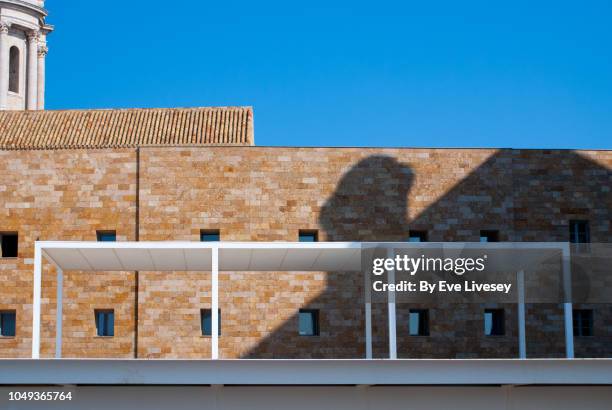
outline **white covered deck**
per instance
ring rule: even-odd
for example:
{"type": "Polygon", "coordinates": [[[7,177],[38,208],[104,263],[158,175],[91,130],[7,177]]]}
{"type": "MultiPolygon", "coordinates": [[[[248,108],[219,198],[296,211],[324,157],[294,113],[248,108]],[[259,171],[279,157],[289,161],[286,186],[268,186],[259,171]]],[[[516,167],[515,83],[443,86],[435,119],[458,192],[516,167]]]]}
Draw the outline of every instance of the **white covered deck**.
{"type": "MultiPolygon", "coordinates": [[[[211,359],[219,359],[218,339],[219,271],[361,271],[361,251],[373,247],[385,247],[391,255],[395,247],[459,249],[559,249],[562,256],[564,286],[569,293],[570,285],[569,243],[473,243],[469,242],[425,243],[319,242],[314,243],[298,242],[82,242],[72,241],[37,241],[35,245],[33,303],[32,359],[40,359],[41,292],[43,259],[49,262],[57,268],[56,358],[62,358],[62,330],[63,272],[67,270],[90,271],[196,271],[211,272],[212,313],[211,328],[211,359]]],[[[519,358],[526,358],[524,285],[522,271],[517,271],[518,287],[519,358]]],[[[391,291],[388,296],[389,359],[397,359],[395,296],[391,291]]],[[[567,301],[564,305],[565,321],[566,357],[573,358],[572,304],[567,301]]],[[[371,302],[365,300],[365,325],[366,359],[372,359],[372,331],[371,302]]],[[[393,283],[395,274],[391,270],[388,281],[393,283]]]]}

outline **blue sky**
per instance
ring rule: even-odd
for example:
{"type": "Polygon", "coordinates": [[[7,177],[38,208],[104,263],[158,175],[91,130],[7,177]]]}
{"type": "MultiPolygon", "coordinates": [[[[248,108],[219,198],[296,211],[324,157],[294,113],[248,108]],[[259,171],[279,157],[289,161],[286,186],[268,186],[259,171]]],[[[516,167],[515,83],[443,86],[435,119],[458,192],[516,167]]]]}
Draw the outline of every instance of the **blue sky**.
{"type": "Polygon", "coordinates": [[[48,0],[49,22],[57,27],[50,37],[47,64],[47,109],[87,108],[172,107],[227,105],[253,105],[255,112],[256,145],[583,148],[612,149],[612,2],[516,1],[499,4],[488,1],[388,2],[383,0],[366,2],[289,2],[176,0],[172,2],[155,0],[48,0]]]}

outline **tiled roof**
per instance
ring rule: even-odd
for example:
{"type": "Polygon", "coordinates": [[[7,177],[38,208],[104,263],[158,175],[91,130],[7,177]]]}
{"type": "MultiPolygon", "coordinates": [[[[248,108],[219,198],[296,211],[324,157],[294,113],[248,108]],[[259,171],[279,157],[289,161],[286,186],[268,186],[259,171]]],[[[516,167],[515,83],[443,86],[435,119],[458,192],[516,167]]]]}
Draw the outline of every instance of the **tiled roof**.
{"type": "Polygon", "coordinates": [[[41,149],[96,148],[185,145],[254,145],[252,107],[205,107],[200,108],[144,109],[75,110],[55,111],[0,111],[0,149],[41,149]]]}

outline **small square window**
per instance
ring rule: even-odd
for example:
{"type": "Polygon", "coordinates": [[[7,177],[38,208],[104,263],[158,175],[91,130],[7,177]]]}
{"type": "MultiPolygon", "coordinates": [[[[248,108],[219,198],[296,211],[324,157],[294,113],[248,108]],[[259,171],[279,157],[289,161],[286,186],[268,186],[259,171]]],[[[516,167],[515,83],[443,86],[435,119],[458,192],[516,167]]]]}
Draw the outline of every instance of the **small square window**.
{"type": "Polygon", "coordinates": [[[590,236],[589,221],[585,220],[570,220],[570,243],[590,243],[590,236]]]}
{"type": "Polygon", "coordinates": [[[408,242],[427,242],[427,231],[421,231],[411,230],[410,229],[409,234],[408,242]]]}
{"type": "Polygon", "coordinates": [[[299,242],[318,242],[318,231],[316,230],[299,230],[299,242]]]}
{"type": "MultiPolygon", "coordinates": [[[[201,330],[203,336],[212,336],[212,309],[201,309],[201,330]]],[[[221,336],[221,311],[219,308],[218,313],[218,335],[221,336]]]]}
{"type": "Polygon", "coordinates": [[[220,230],[201,230],[200,233],[200,241],[203,242],[219,242],[220,240],[220,230]]]}
{"type": "Polygon", "coordinates": [[[14,337],[16,330],[16,311],[0,311],[0,337],[14,337]]]}
{"type": "Polygon", "coordinates": [[[499,242],[499,231],[495,230],[481,230],[480,233],[480,242],[486,243],[489,242],[499,242]]]}
{"type": "Polygon", "coordinates": [[[12,257],[18,257],[18,234],[15,232],[5,232],[0,234],[1,246],[2,256],[3,258],[12,257]]]}
{"type": "Polygon", "coordinates": [[[307,309],[299,309],[299,336],[319,336],[319,310],[307,309]]]}
{"type": "Polygon", "coordinates": [[[505,334],[505,330],[504,309],[485,309],[484,314],[484,331],[486,336],[500,336],[505,334]]]}
{"type": "Polygon", "coordinates": [[[109,231],[96,231],[97,239],[97,241],[102,242],[115,242],[116,240],[116,231],[112,231],[108,230],[109,231]]]}
{"type": "Polygon", "coordinates": [[[409,312],[409,334],[412,336],[429,336],[429,315],[427,309],[411,309],[409,312]]]}
{"type": "Polygon", "coordinates": [[[593,336],[593,310],[589,309],[573,309],[573,332],[574,336],[593,336]]]}
{"type": "Polygon", "coordinates": [[[103,310],[95,310],[95,320],[96,324],[97,336],[114,336],[114,310],[105,309],[103,310]]]}

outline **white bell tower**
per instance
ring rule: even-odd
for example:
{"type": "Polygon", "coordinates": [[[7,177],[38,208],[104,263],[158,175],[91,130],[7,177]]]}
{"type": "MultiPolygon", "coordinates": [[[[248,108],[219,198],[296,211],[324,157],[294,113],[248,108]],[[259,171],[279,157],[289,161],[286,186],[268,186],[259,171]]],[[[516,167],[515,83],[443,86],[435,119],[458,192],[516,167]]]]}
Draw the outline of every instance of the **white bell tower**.
{"type": "Polygon", "coordinates": [[[44,110],[45,88],[45,60],[47,52],[46,37],[54,28],[44,22],[48,12],[44,8],[44,0],[0,0],[0,110],[44,110]]]}

